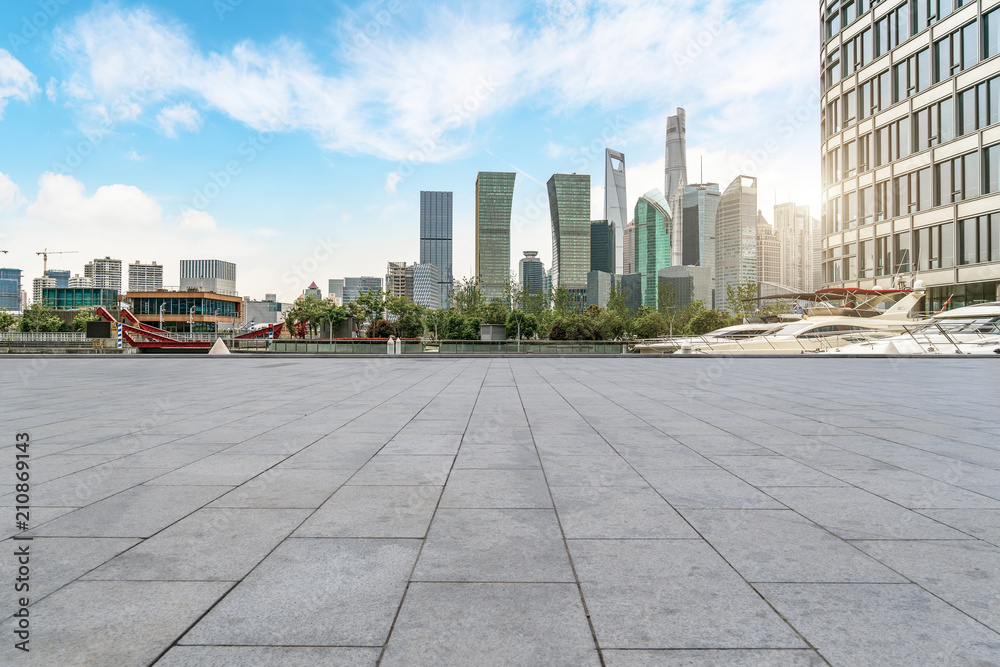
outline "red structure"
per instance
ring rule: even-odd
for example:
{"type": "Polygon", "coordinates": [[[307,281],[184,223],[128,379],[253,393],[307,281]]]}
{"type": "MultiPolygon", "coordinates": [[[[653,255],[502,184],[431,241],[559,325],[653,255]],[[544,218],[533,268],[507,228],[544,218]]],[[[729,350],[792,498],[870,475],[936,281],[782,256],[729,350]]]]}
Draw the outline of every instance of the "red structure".
{"type": "MultiPolygon", "coordinates": [[[[123,341],[132,347],[143,349],[200,348],[209,349],[213,343],[208,341],[178,339],[168,332],[141,322],[127,308],[120,311],[123,341]]],[[[272,331],[275,339],[280,335],[283,324],[278,323],[247,333],[235,336],[235,340],[245,340],[265,337],[272,331]]],[[[116,325],[119,323],[110,312],[100,306],[95,312],[101,318],[116,325]]]]}

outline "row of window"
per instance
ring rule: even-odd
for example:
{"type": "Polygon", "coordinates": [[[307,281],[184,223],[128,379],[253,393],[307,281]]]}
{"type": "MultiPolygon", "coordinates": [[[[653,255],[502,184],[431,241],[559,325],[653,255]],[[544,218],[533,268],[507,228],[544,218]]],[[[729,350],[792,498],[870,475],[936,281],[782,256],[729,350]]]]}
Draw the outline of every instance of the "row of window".
{"type": "MultiPolygon", "coordinates": [[[[955,10],[969,4],[975,0],[907,0],[879,20],[876,24],[883,45],[886,50],[904,42],[930,25],[948,16],[955,10]]],[[[879,4],[883,0],[844,0],[831,3],[828,7],[823,18],[823,29],[824,41],[829,40],[860,17],[869,9],[879,4]]]]}
{"type": "Polygon", "coordinates": [[[988,215],[919,229],[912,232],[903,232],[831,248],[823,252],[824,282],[829,283],[880,277],[913,271],[924,271],[957,266],[1000,261],[1000,212],[988,215]]]}
{"type": "MultiPolygon", "coordinates": [[[[984,16],[984,39],[980,50],[977,35],[977,25],[974,21],[935,42],[932,48],[925,48],[831,101],[823,111],[823,137],[828,138],[853,124],[908,98],[980,62],[980,55],[984,60],[1000,53],[1000,7],[984,16]]],[[[829,56],[823,83],[828,86],[839,81],[841,71],[845,76],[851,73],[845,64],[857,62],[854,55],[844,60],[845,68],[841,64],[839,49],[829,56]]]]}
{"type": "Polygon", "coordinates": [[[1000,75],[962,91],[956,96],[942,100],[864,135],[839,147],[829,150],[824,157],[822,168],[823,182],[828,185],[904,158],[932,147],[980,130],[1000,122],[1000,75]]]}
{"type": "Polygon", "coordinates": [[[880,221],[978,197],[982,194],[1000,193],[1000,143],[984,149],[982,162],[978,150],[922,168],[828,200],[823,215],[823,233],[829,234],[880,221]]]}

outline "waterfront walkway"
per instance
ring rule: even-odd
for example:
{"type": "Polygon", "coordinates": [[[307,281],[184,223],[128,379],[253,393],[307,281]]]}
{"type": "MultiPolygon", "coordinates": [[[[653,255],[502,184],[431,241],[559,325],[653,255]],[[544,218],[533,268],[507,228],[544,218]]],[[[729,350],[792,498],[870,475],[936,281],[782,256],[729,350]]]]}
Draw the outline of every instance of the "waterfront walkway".
{"type": "Polygon", "coordinates": [[[30,541],[6,539],[0,548],[0,665],[545,665],[635,667],[642,665],[1000,665],[1000,363],[992,359],[295,359],[277,358],[8,358],[0,360],[0,530],[15,534],[14,433],[30,433],[30,541]],[[27,544],[30,559],[30,654],[15,650],[17,550],[27,544]]]}

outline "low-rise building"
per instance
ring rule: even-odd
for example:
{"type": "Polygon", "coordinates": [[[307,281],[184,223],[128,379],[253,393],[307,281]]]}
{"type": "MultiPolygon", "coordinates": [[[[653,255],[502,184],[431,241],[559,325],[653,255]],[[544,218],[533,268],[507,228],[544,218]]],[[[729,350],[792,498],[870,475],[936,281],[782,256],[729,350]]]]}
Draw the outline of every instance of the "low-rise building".
{"type": "Polygon", "coordinates": [[[179,291],[162,290],[153,292],[130,292],[125,296],[132,304],[132,312],[141,322],[159,327],[162,320],[162,328],[168,331],[179,332],[214,332],[220,330],[234,328],[243,323],[243,300],[237,296],[197,290],[179,291]]]}

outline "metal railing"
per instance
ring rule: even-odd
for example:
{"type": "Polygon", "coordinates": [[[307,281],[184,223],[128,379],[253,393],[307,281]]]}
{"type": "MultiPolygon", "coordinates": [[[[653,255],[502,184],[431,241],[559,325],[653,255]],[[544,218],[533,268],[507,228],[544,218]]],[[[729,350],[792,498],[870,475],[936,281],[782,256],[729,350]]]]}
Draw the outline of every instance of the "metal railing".
{"type": "Polygon", "coordinates": [[[0,341],[9,342],[86,342],[86,334],[82,332],[8,332],[6,333],[0,333],[0,341]]]}

